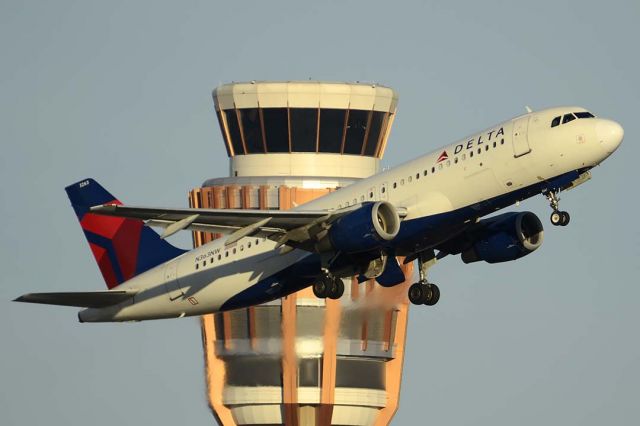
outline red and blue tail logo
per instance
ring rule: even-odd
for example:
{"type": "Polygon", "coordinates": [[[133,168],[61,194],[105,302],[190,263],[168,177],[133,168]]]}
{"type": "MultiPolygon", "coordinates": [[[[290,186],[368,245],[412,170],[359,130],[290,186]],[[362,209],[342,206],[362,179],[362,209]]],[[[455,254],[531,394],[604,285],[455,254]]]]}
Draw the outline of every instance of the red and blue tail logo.
{"type": "Polygon", "coordinates": [[[159,237],[159,235],[149,228],[140,220],[103,216],[89,213],[89,208],[96,205],[109,204],[123,204],[93,179],[86,179],[64,188],[65,189],[80,223],[90,247],[106,283],[110,289],[151,268],[183,254],[186,251],[175,247],[159,237]]]}

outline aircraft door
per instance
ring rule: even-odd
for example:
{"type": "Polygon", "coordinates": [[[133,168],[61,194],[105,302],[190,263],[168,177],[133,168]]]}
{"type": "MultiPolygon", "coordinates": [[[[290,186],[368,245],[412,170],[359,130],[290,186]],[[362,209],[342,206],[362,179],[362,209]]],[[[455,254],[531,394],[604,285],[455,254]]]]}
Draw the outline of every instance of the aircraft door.
{"type": "Polygon", "coordinates": [[[165,275],[165,284],[166,290],[169,296],[170,300],[175,300],[183,296],[183,292],[180,288],[177,278],[177,271],[178,261],[170,261],[165,268],[164,277],[165,275]]]}
{"type": "Polygon", "coordinates": [[[529,116],[528,116],[517,119],[514,123],[513,128],[513,135],[512,139],[513,141],[514,157],[519,157],[528,154],[531,150],[528,140],[528,130],[529,116]]]}

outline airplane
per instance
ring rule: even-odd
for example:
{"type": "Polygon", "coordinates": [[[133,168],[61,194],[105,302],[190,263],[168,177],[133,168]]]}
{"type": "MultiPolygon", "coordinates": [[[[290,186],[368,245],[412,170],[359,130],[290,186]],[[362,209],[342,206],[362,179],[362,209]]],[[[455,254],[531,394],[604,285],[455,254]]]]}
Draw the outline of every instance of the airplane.
{"type": "Polygon", "coordinates": [[[548,199],[552,212],[550,218],[552,225],[565,226],[571,221],[568,213],[560,210],[558,194],[588,181],[593,168],[610,156],[623,141],[624,129],[615,121],[599,118],[582,107],[560,107],[525,113],[403,164],[358,181],[288,211],[224,209],[157,208],[125,206],[94,180],[87,178],[65,188],[108,289],[104,291],[61,293],[31,293],[18,297],[15,301],[81,307],[79,322],[135,321],[200,315],[256,305],[289,295],[312,284],[315,297],[337,299],[345,292],[342,278],[357,276],[360,282],[374,278],[381,286],[394,286],[406,281],[398,260],[418,262],[419,280],[408,288],[408,299],[415,305],[435,305],[440,297],[439,287],[427,280],[428,269],[445,256],[459,255],[464,263],[483,261],[491,264],[516,260],[537,250],[543,242],[543,222],[532,212],[507,212],[494,216],[490,214],[540,194],[548,199]],[[181,230],[223,233],[223,237],[189,251],[172,246],[165,238],[181,230]],[[163,228],[162,236],[149,227],[163,228]]]}

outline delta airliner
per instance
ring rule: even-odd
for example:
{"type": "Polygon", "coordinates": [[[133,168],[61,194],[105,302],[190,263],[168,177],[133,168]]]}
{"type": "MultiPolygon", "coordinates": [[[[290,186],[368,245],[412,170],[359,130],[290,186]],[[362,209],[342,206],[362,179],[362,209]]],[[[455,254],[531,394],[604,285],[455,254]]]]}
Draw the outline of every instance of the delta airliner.
{"type": "Polygon", "coordinates": [[[394,286],[406,280],[396,258],[418,262],[419,281],[410,287],[408,297],[413,304],[434,305],[439,301],[440,289],[426,279],[428,270],[440,257],[459,254],[464,263],[480,261],[491,263],[512,261],[538,250],[544,240],[541,220],[532,212],[511,212],[485,217],[530,197],[543,194],[550,202],[552,225],[566,226],[570,221],[569,213],[560,210],[558,194],[587,181],[591,176],[590,170],[610,156],[622,142],[624,131],[617,122],[600,118],[579,107],[561,107],[532,112],[498,124],[462,140],[345,187],[288,211],[266,210],[178,209],[124,206],[95,181],[88,178],[65,188],[107,286],[107,291],[25,294],[16,301],[82,307],[78,318],[82,322],[134,321],[199,315],[255,305],[280,298],[311,285],[317,297],[341,298],[344,290],[343,278],[358,275],[361,281],[374,278],[383,286],[394,286]],[[170,245],[164,238],[183,229],[221,233],[226,236],[187,252],[170,245]],[[160,236],[150,227],[165,228],[160,236]]]}

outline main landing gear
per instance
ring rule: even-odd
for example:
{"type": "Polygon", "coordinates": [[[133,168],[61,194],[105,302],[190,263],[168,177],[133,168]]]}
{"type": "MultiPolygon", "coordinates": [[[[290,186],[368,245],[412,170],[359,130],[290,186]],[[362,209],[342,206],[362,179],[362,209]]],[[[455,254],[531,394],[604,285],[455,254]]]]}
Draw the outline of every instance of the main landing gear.
{"type": "Polygon", "coordinates": [[[345,288],[342,279],[334,276],[326,271],[324,274],[319,277],[312,287],[314,294],[317,298],[339,299],[344,293],[345,288]]]}
{"type": "Polygon", "coordinates": [[[440,297],[440,291],[437,285],[427,281],[427,269],[434,264],[436,260],[433,251],[428,251],[425,253],[421,253],[418,258],[419,272],[419,282],[412,284],[409,289],[408,296],[412,304],[432,306],[438,302],[440,297]]]}
{"type": "Polygon", "coordinates": [[[569,224],[570,220],[570,216],[568,212],[559,210],[559,204],[558,191],[548,191],[544,194],[549,201],[551,207],[553,211],[550,217],[551,223],[555,226],[565,226],[569,224]]]}

